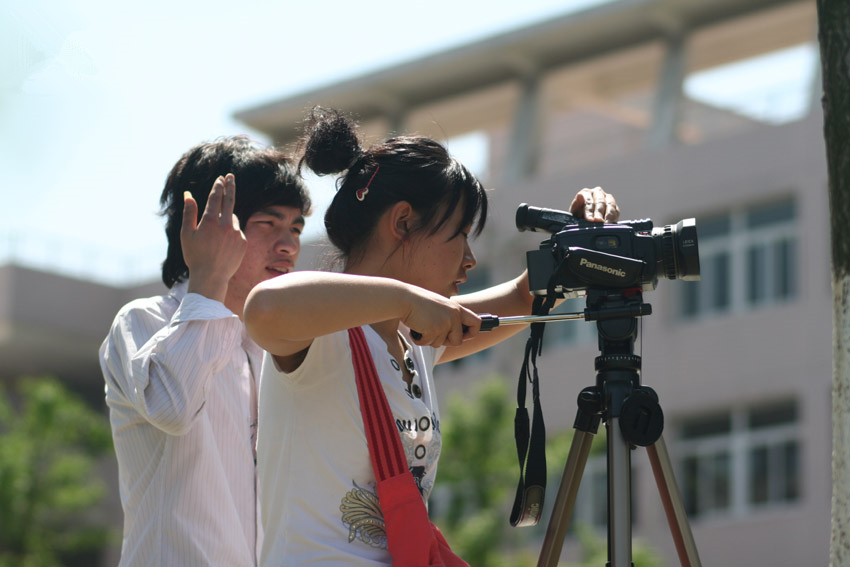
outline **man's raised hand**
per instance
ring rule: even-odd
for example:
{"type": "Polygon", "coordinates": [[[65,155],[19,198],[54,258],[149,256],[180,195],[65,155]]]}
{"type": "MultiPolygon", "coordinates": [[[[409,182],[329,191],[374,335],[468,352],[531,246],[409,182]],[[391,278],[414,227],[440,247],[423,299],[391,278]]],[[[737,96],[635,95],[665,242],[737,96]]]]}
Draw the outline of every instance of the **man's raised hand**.
{"type": "Polygon", "coordinates": [[[224,301],[229,281],[241,264],[247,246],[245,237],[240,228],[238,218],[233,214],[235,201],[235,178],[231,173],[217,178],[212,188],[204,211],[198,223],[198,204],[188,191],[184,193],[184,207],[181,231],[181,238],[184,260],[189,269],[189,292],[198,293],[212,299],[224,301]]]}

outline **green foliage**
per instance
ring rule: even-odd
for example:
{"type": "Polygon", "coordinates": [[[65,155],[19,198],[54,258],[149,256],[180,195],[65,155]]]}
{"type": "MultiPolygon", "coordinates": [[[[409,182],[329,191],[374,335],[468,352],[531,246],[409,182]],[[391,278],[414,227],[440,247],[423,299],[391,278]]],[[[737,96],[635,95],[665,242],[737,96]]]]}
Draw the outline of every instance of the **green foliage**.
{"type": "MultiPolygon", "coordinates": [[[[597,567],[606,565],[608,561],[606,539],[596,534],[593,529],[579,524],[576,529],[582,550],[582,556],[580,567],[597,567]]],[[[633,542],[632,561],[634,567],[661,567],[663,563],[659,555],[646,545],[633,542]]]]}
{"type": "Polygon", "coordinates": [[[443,447],[440,462],[438,487],[442,495],[431,502],[431,516],[444,532],[453,549],[470,564],[481,567],[501,565],[506,541],[515,540],[517,533],[507,533],[510,501],[508,496],[516,485],[518,469],[513,430],[513,410],[508,401],[509,397],[506,385],[496,377],[480,382],[472,399],[459,394],[450,397],[447,410],[443,415],[443,447]]]}
{"type": "MultiPolygon", "coordinates": [[[[541,538],[546,526],[534,529],[510,527],[509,518],[519,473],[513,425],[515,410],[513,396],[504,379],[494,376],[480,382],[471,397],[457,394],[450,397],[443,421],[443,447],[440,462],[438,487],[443,491],[443,498],[438,497],[431,507],[432,518],[445,533],[454,550],[469,563],[478,567],[497,567],[535,564],[537,550],[529,551],[531,542],[541,538]]],[[[548,475],[555,491],[572,439],[571,430],[560,434],[548,433],[547,446],[548,475]]]]}
{"type": "Polygon", "coordinates": [[[0,387],[0,567],[23,566],[47,567],[60,564],[61,558],[86,553],[103,547],[110,532],[93,517],[93,507],[104,497],[105,485],[94,473],[97,457],[111,449],[111,434],[107,418],[87,406],[55,378],[25,378],[18,379],[16,391],[11,393],[0,387]]]}

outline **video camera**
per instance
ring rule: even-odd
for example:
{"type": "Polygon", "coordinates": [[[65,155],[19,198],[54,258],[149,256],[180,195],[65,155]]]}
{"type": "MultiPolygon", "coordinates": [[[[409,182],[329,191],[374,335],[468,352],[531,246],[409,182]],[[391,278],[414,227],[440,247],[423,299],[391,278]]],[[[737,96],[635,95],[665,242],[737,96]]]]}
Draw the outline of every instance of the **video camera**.
{"type": "Polygon", "coordinates": [[[517,208],[516,225],[519,231],[542,231],[550,233],[551,237],[542,242],[539,249],[526,252],[530,289],[533,294],[545,296],[552,292],[558,297],[582,297],[588,288],[613,289],[641,287],[643,291],[655,290],[659,276],[669,279],[699,280],[700,272],[696,224],[694,217],[655,229],[650,219],[623,221],[613,224],[585,221],[563,211],[533,207],[523,203],[517,208]]]}

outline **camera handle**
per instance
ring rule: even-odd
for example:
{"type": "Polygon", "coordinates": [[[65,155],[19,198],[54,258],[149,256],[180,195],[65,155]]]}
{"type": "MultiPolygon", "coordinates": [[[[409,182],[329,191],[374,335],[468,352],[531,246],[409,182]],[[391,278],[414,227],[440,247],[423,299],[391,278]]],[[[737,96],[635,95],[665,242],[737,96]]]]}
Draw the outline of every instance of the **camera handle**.
{"type": "Polygon", "coordinates": [[[646,447],[681,565],[685,567],[701,567],[700,561],[673,473],[673,469],[662,437],[663,415],[657,396],[652,389],[640,385],[641,357],[634,354],[634,342],[637,335],[637,316],[651,313],[651,307],[643,302],[640,290],[615,291],[590,289],[588,293],[585,320],[597,320],[600,355],[594,360],[597,373],[596,385],[581,390],[577,401],[578,409],[574,425],[576,429],[537,565],[541,567],[556,567],[575,503],[579,485],[599,423],[604,420],[608,434],[607,445],[608,513],[608,567],[632,567],[631,540],[631,449],[635,444],[646,447]]]}

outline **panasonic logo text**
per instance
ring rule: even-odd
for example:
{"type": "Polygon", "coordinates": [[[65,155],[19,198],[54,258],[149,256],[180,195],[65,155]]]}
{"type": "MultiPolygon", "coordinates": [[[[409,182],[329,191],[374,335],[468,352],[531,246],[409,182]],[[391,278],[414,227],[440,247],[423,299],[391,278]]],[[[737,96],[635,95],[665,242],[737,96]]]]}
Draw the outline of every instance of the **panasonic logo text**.
{"type": "Polygon", "coordinates": [[[596,263],[588,261],[585,257],[580,259],[579,266],[584,266],[588,268],[601,271],[622,278],[626,277],[626,273],[623,269],[618,269],[606,266],[596,263]]]}

